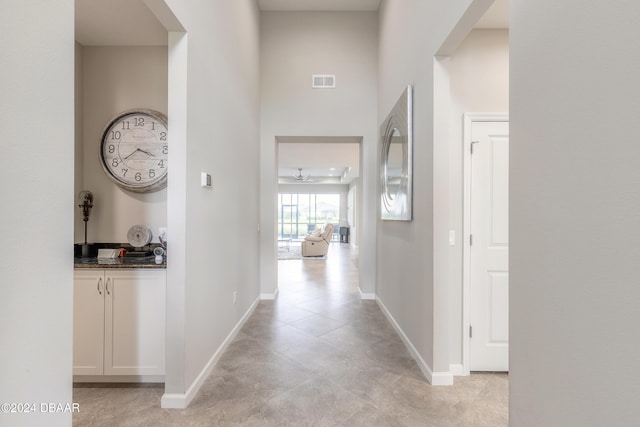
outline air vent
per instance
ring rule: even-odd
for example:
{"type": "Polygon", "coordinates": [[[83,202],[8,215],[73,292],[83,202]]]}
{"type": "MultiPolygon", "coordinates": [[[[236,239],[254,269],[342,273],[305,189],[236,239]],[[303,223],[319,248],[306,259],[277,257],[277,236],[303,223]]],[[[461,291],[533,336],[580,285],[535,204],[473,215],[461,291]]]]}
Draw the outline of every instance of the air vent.
{"type": "Polygon", "coordinates": [[[312,88],[324,89],[329,88],[335,88],[335,75],[312,75],[312,88]]]}

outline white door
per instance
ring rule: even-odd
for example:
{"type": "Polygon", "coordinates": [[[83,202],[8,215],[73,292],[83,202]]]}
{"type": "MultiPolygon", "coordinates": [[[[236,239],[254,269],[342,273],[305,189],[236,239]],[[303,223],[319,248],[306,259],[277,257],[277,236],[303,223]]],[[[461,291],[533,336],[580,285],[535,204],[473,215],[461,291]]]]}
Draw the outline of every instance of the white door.
{"type": "Polygon", "coordinates": [[[508,222],[509,143],[508,122],[473,122],[471,129],[472,152],[471,157],[470,219],[469,281],[470,299],[470,371],[508,371],[509,339],[508,321],[509,317],[508,254],[508,222]]]}

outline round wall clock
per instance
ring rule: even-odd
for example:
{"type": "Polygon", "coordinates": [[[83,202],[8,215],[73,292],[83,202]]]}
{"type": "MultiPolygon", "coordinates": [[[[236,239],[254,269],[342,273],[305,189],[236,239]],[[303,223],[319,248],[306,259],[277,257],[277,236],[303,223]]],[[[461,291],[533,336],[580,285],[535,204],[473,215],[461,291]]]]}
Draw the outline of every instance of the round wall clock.
{"type": "Polygon", "coordinates": [[[109,178],[122,188],[130,191],[142,193],[154,192],[166,187],[168,166],[168,154],[167,121],[165,116],[157,111],[140,109],[123,112],[110,121],[105,128],[102,137],[100,151],[100,158],[103,169],[109,178]]]}

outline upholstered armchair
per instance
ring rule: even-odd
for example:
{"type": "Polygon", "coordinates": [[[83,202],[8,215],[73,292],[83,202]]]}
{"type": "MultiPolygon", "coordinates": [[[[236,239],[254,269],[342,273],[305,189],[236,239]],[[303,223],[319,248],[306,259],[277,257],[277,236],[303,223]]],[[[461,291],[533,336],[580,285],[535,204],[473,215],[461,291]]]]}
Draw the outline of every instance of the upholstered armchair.
{"type": "Polygon", "coordinates": [[[302,244],[302,256],[323,256],[327,254],[333,231],[333,224],[327,224],[322,231],[319,230],[306,236],[302,244]]]}

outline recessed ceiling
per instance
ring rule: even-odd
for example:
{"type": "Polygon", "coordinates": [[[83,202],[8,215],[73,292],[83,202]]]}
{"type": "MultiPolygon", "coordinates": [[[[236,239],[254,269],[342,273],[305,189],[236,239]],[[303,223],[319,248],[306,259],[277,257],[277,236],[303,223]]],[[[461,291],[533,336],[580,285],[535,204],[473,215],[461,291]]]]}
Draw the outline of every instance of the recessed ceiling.
{"type": "Polygon", "coordinates": [[[301,183],[294,178],[300,173],[298,169],[302,167],[302,176],[312,178],[312,184],[329,183],[348,184],[359,176],[359,138],[349,138],[323,137],[304,138],[280,137],[278,147],[278,174],[280,183],[301,183]]]}
{"type": "Polygon", "coordinates": [[[377,11],[380,4],[380,0],[258,0],[258,4],[261,10],[266,11],[377,11]]]}

